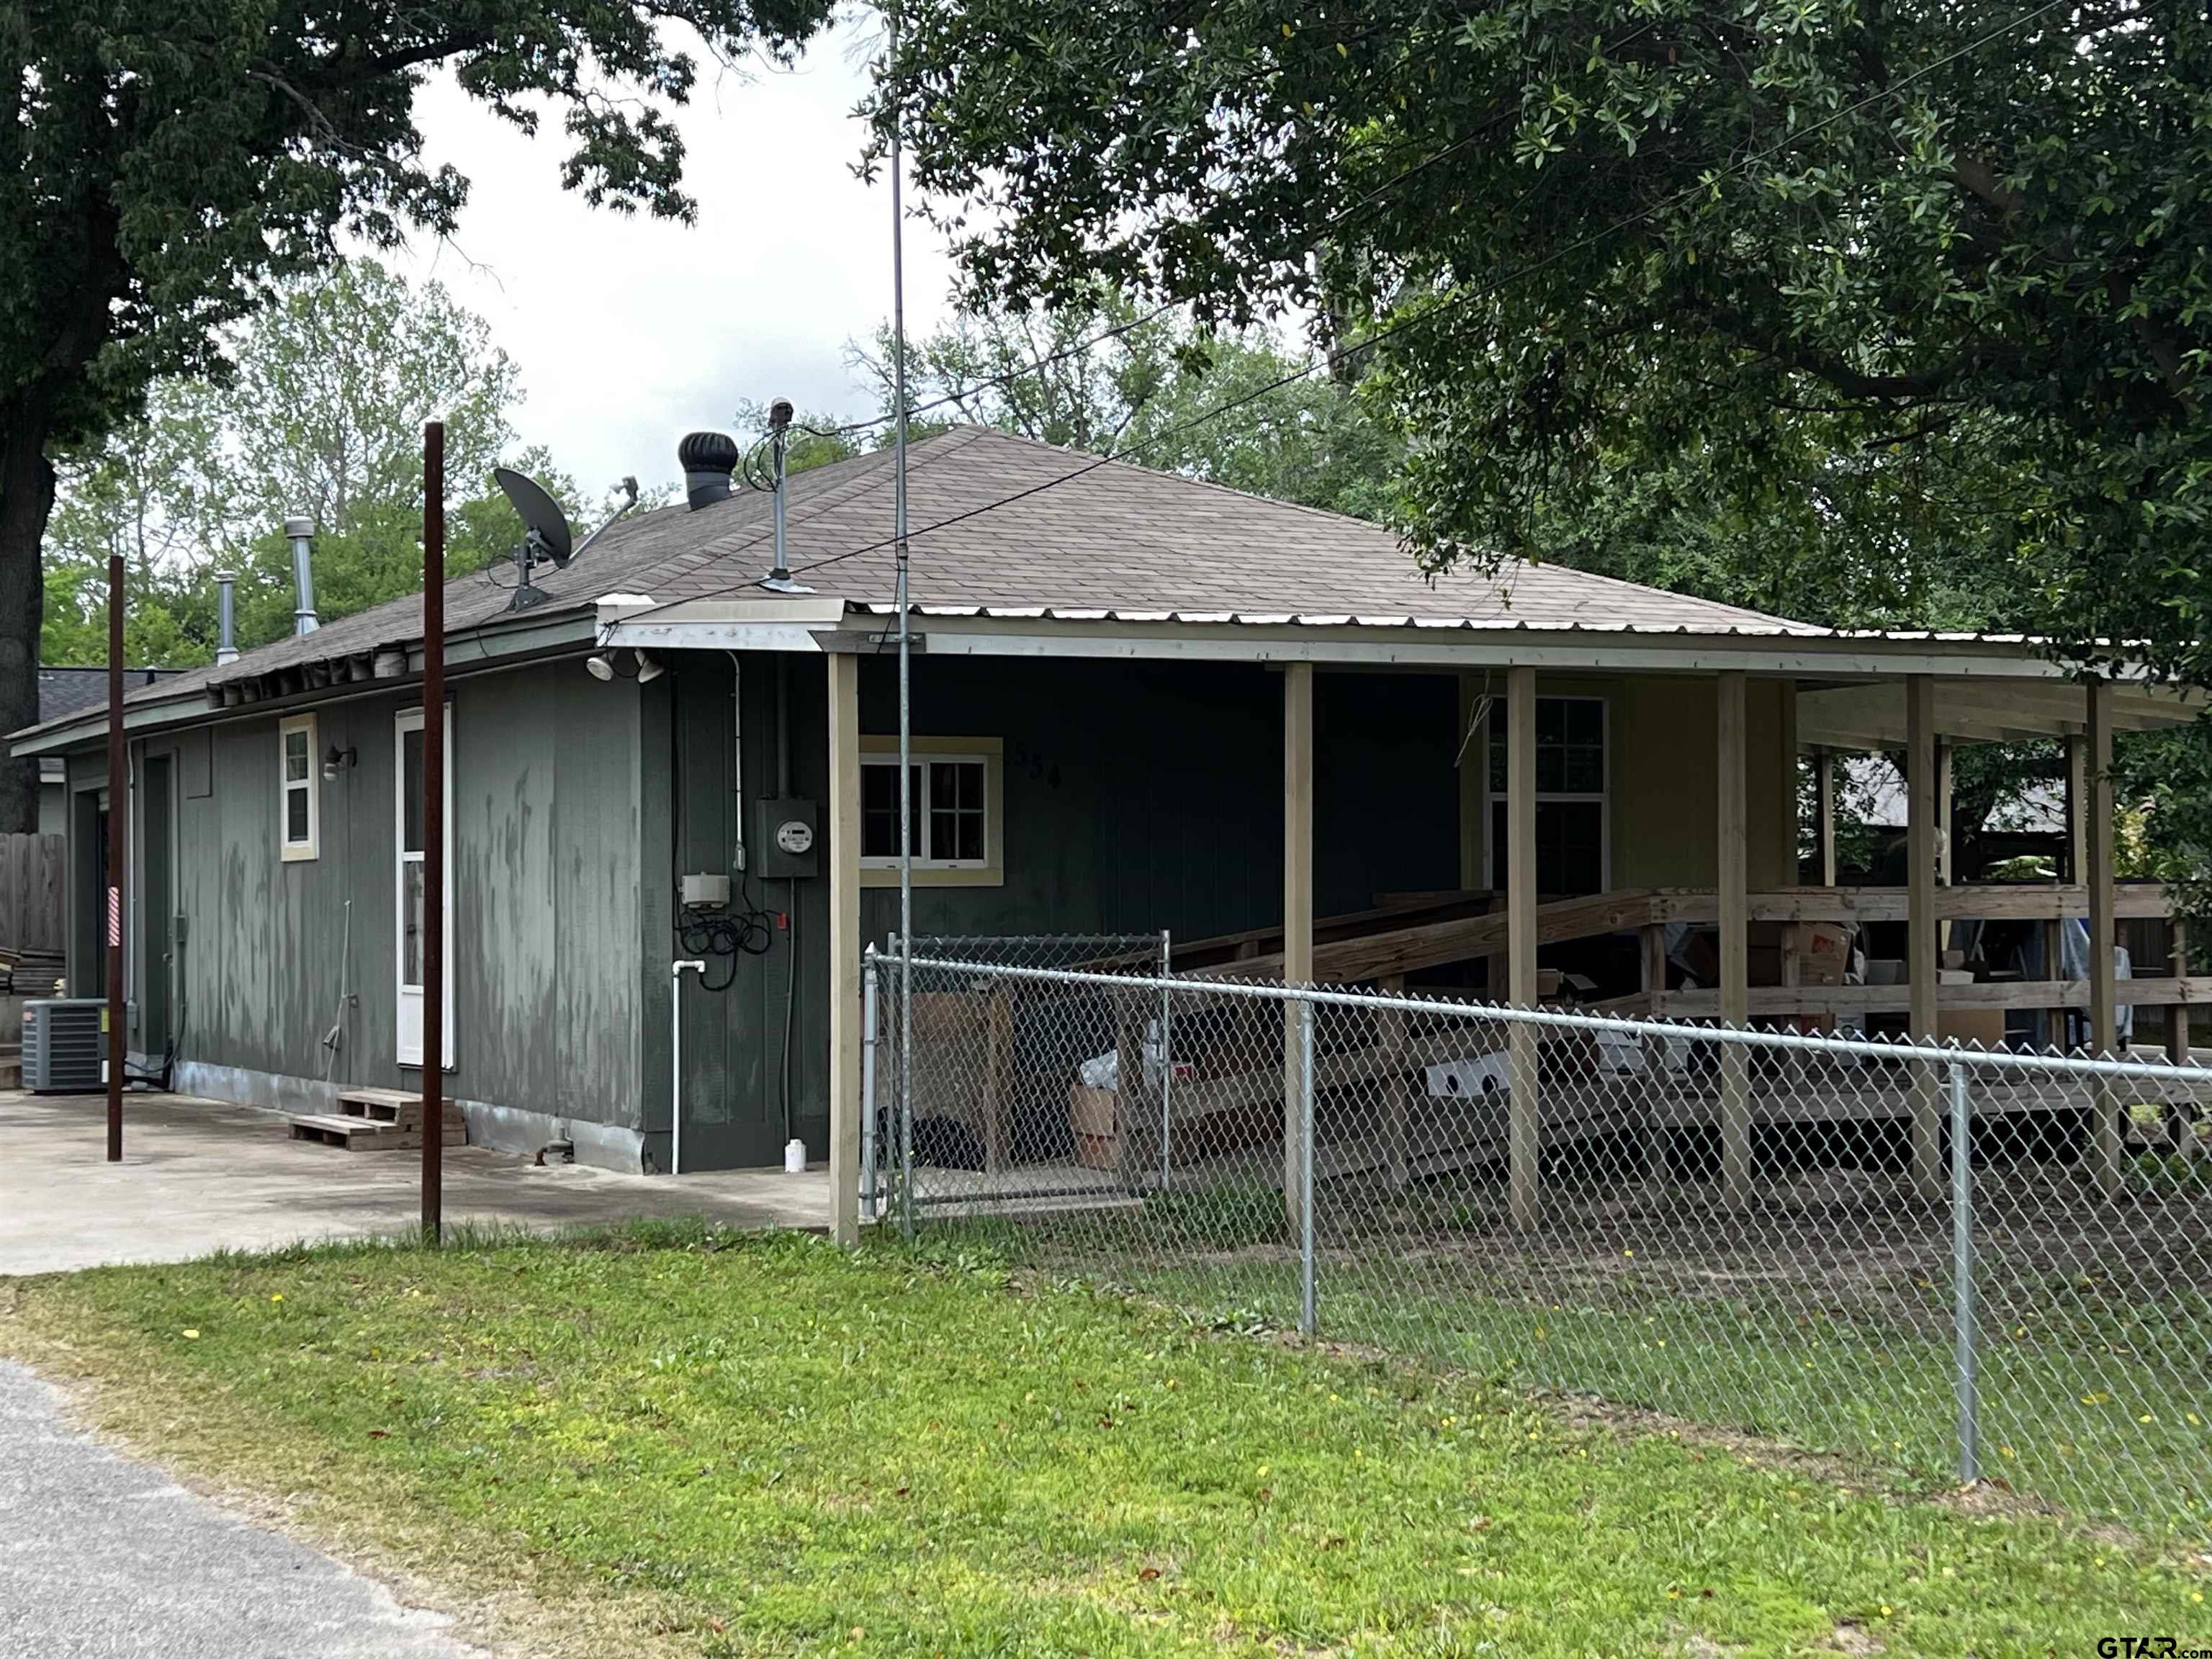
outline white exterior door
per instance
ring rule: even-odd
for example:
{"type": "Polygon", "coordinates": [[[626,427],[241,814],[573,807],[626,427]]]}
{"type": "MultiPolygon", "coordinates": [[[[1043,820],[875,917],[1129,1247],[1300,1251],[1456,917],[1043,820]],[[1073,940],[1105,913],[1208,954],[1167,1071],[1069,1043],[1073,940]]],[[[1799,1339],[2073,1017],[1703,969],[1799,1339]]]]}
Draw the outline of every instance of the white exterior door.
{"type": "MultiPolygon", "coordinates": [[[[417,708],[397,714],[395,738],[395,878],[398,1006],[398,1057],[403,1065],[423,1064],[425,870],[422,791],[423,712],[417,708]]],[[[449,704],[444,710],[446,809],[443,827],[446,915],[442,1009],[442,1070],[453,1066],[452,860],[453,835],[452,786],[452,711],[449,704]]]]}

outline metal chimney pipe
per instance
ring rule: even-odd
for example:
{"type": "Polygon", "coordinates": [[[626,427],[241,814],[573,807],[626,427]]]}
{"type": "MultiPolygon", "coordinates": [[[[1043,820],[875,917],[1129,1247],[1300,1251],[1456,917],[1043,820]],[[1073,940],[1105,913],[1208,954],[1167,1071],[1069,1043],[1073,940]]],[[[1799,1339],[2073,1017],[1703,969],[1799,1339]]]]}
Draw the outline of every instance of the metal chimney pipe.
{"type": "Polygon", "coordinates": [[[296,597],[295,610],[295,635],[305,635],[316,630],[319,625],[314,603],[312,568],[313,521],[309,516],[288,516],[283,527],[292,548],[296,597]]]}
{"type": "Polygon", "coordinates": [[[235,644],[234,592],[235,574],[228,571],[217,571],[215,578],[218,591],[219,623],[219,638],[214,662],[219,666],[235,661],[240,654],[235,644]]]}

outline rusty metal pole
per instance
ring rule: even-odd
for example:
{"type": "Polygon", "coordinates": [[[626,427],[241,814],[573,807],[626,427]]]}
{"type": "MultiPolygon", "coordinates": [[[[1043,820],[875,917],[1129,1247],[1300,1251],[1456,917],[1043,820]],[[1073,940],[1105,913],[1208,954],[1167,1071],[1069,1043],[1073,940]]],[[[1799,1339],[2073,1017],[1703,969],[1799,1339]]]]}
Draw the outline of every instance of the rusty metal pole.
{"type": "Polygon", "coordinates": [[[125,634],[125,562],[120,554],[111,554],[108,563],[108,718],[107,721],[108,847],[105,904],[107,1052],[106,1075],[106,1161],[118,1162],[123,1158],[123,1095],[125,1065],[125,980],[123,955],[122,896],[126,854],[126,823],[129,803],[123,707],[125,634]]]}
{"type": "Polygon", "coordinates": [[[442,422],[431,422],[424,430],[423,644],[422,778],[424,910],[422,1197],[421,1228],[427,1242],[441,1242],[442,1228],[442,1068],[445,1038],[443,1013],[446,867],[444,826],[445,810],[444,629],[444,430],[442,422]]]}

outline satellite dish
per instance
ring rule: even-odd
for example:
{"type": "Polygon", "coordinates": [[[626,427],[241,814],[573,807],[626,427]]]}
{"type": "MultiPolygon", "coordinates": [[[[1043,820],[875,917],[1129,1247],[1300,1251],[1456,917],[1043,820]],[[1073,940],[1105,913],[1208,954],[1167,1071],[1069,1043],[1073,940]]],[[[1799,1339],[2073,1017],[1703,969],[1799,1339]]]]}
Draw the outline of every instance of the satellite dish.
{"type": "Polygon", "coordinates": [[[548,560],[558,568],[565,568],[572,557],[573,535],[564,514],[550,495],[532,478],[514,469],[502,466],[494,468],[493,477],[526,525],[528,556],[532,561],[548,560]]]}

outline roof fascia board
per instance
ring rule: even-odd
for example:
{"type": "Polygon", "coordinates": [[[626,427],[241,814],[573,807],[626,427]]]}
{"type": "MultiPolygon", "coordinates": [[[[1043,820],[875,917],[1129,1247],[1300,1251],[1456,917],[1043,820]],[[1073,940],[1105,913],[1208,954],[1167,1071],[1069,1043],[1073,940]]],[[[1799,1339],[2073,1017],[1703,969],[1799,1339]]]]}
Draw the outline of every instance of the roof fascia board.
{"type": "MultiPolygon", "coordinates": [[[[219,706],[208,701],[206,686],[181,699],[125,704],[125,736],[254,719],[420,689],[422,649],[418,642],[407,647],[408,672],[381,680],[349,682],[282,697],[219,706]]],[[[582,654],[591,643],[587,613],[581,631],[573,627],[549,627],[538,631],[535,641],[526,640],[521,630],[507,629],[499,636],[457,635],[448,641],[449,654],[455,644],[484,645],[483,656],[447,665],[448,681],[582,654]]],[[[10,738],[10,751],[18,757],[58,754],[104,740],[107,728],[105,708],[64,726],[10,738]]]]}

